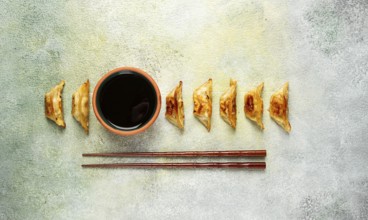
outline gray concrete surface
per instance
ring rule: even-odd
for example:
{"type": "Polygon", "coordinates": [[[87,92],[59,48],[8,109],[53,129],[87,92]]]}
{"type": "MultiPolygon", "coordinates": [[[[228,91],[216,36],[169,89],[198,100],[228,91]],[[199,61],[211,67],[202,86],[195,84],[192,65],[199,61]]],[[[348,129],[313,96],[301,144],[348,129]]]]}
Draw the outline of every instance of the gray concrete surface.
{"type": "MultiPolygon", "coordinates": [[[[244,1],[143,1],[42,1],[0,0],[0,7],[0,126],[0,219],[368,219],[368,103],[368,4],[366,0],[307,0],[288,1],[276,0],[244,1]],[[144,69],[156,79],[164,96],[179,82],[183,80],[186,121],[185,132],[180,132],[165,120],[163,109],[156,123],[145,133],[132,137],[121,137],[108,133],[97,121],[92,111],[90,119],[90,134],[86,135],[71,115],[71,94],[88,78],[91,82],[91,90],[103,73],[120,66],[134,66],[144,69]],[[81,158],[83,152],[133,151],[257,149],[268,149],[267,166],[266,171],[224,170],[97,170],[80,168],[81,163],[106,162],[111,160],[81,158]],[[264,121],[266,129],[262,132],[245,118],[242,110],[244,93],[262,81],[265,82],[264,99],[267,110],[270,95],[286,82],[290,81],[290,117],[292,132],[288,136],[271,120],[265,110],[264,121]],[[210,133],[192,116],[191,91],[210,77],[214,79],[214,106],[213,127],[210,133]],[[67,129],[61,129],[44,117],[43,95],[63,78],[66,82],[63,95],[67,129]],[[230,76],[238,80],[238,126],[235,132],[219,117],[218,102],[221,93],[228,87],[230,76]]],[[[145,160],[131,159],[112,159],[113,162],[172,161],[168,159],[145,160]]]]}

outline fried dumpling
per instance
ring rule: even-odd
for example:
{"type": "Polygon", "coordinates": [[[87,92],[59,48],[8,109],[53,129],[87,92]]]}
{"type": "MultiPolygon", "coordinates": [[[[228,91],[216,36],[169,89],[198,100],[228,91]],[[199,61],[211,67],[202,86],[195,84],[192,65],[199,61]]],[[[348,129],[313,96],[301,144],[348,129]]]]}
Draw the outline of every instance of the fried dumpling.
{"type": "Polygon", "coordinates": [[[72,114],[75,119],[79,122],[87,134],[88,134],[89,128],[89,80],[86,81],[86,82],[81,85],[78,89],[72,96],[72,114]]]}
{"type": "Polygon", "coordinates": [[[46,117],[53,121],[59,126],[65,128],[66,126],[63,115],[63,112],[62,99],[61,95],[65,82],[63,79],[60,83],[53,88],[47,93],[45,95],[45,113],[46,117]]]}
{"type": "Polygon", "coordinates": [[[230,82],[230,87],[220,98],[220,114],[224,121],[228,123],[231,127],[236,128],[237,115],[236,100],[236,96],[237,94],[236,89],[237,85],[237,81],[231,79],[230,82]]]}
{"type": "Polygon", "coordinates": [[[288,82],[284,84],[284,85],[280,90],[276,92],[271,96],[269,112],[272,119],[276,121],[286,132],[290,132],[291,130],[291,126],[288,119],[288,82]]]}
{"type": "Polygon", "coordinates": [[[263,101],[261,96],[262,90],[263,92],[264,83],[259,84],[255,89],[251,90],[245,94],[244,99],[244,111],[247,118],[257,123],[258,126],[262,129],[264,129],[264,125],[262,121],[263,111],[263,101]]]}
{"type": "Polygon", "coordinates": [[[198,120],[206,127],[209,132],[211,128],[212,104],[212,79],[209,79],[209,80],[198,88],[194,90],[193,95],[194,106],[194,110],[193,113],[198,120]]]}
{"type": "Polygon", "coordinates": [[[184,128],[184,106],[182,96],[182,81],[180,81],[178,86],[171,91],[166,97],[166,111],[165,115],[166,119],[179,128],[182,129],[184,128]]]}

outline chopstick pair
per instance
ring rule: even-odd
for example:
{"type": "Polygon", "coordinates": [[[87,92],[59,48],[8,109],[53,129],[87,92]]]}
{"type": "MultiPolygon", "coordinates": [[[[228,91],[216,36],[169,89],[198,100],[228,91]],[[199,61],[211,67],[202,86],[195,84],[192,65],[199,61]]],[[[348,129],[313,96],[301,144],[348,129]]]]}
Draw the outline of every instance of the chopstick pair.
{"type": "MultiPolygon", "coordinates": [[[[90,153],[82,154],[83,157],[264,157],[267,155],[266,150],[232,150],[230,151],[188,151],[166,152],[133,152],[111,153],[90,153]]],[[[266,169],[266,162],[211,162],[201,163],[191,162],[189,163],[126,163],[104,164],[83,164],[82,167],[87,168],[238,168],[261,169],[266,169]]]]}

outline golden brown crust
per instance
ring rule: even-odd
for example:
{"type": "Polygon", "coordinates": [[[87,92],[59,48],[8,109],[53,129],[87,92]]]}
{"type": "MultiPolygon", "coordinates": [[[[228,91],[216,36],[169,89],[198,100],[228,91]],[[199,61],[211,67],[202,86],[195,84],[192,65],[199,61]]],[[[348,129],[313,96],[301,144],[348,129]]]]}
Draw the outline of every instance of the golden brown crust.
{"type": "Polygon", "coordinates": [[[66,81],[62,80],[60,83],[53,88],[47,93],[45,95],[45,100],[44,98],[45,104],[45,116],[49,119],[53,121],[59,126],[65,128],[66,126],[63,115],[62,97],[61,94],[66,81]]]}
{"type": "Polygon", "coordinates": [[[291,130],[291,126],[288,119],[288,82],[284,84],[284,85],[280,90],[276,92],[271,96],[269,112],[272,119],[276,121],[286,132],[290,132],[291,130]]]}
{"type": "Polygon", "coordinates": [[[79,122],[84,129],[87,134],[88,134],[89,130],[89,80],[86,81],[86,82],[81,85],[78,89],[72,96],[72,114],[75,119],[79,122]]]}
{"type": "Polygon", "coordinates": [[[237,93],[236,91],[237,81],[231,79],[230,82],[230,87],[220,98],[220,114],[224,121],[228,123],[231,127],[236,128],[237,115],[236,102],[236,97],[237,93]]]}
{"type": "Polygon", "coordinates": [[[263,101],[261,95],[261,94],[263,90],[264,84],[262,81],[262,83],[255,88],[256,89],[251,90],[245,94],[244,99],[244,111],[247,118],[257,123],[258,126],[262,129],[264,129],[264,125],[262,121],[263,111],[263,101]]]}
{"type": "Polygon", "coordinates": [[[193,93],[194,110],[193,113],[198,120],[206,127],[209,132],[211,128],[212,107],[212,79],[209,79],[208,81],[196,89],[193,93]]]}
{"type": "Polygon", "coordinates": [[[166,119],[176,126],[183,130],[184,126],[184,117],[185,119],[184,112],[184,106],[182,96],[182,81],[180,81],[178,86],[176,87],[167,95],[166,100],[166,110],[165,115],[166,119]]]}

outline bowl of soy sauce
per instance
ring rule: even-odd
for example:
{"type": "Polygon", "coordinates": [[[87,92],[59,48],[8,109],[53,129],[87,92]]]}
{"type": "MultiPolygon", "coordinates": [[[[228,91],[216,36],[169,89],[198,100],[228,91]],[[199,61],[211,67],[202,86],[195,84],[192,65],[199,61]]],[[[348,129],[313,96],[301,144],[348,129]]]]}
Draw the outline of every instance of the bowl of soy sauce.
{"type": "Polygon", "coordinates": [[[94,91],[92,101],[94,112],[99,122],[109,131],[119,135],[125,136],[134,135],[142,132],[149,128],[154,123],[158,116],[161,108],[161,96],[160,91],[156,83],[152,77],[144,71],[140,69],[132,67],[121,67],[110,71],[103,76],[96,85],[94,91]]]}

